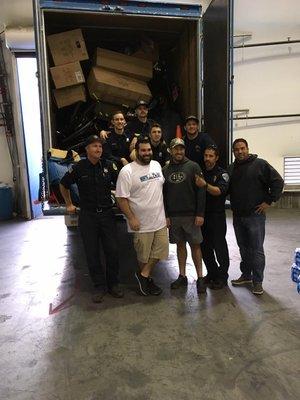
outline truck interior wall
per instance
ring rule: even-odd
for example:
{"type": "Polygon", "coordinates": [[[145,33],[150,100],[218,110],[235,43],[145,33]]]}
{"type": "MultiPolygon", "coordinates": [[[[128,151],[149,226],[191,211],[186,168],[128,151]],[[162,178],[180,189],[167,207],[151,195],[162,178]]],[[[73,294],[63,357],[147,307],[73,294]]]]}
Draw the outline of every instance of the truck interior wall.
{"type": "Polygon", "coordinates": [[[181,91],[179,101],[179,108],[183,116],[190,115],[198,115],[198,110],[197,103],[199,86],[197,76],[197,67],[200,60],[197,60],[197,27],[196,22],[193,21],[186,26],[183,32],[180,36],[178,45],[173,55],[172,65],[175,66],[174,73],[181,87],[181,91]]]}
{"type": "MultiPolygon", "coordinates": [[[[178,98],[174,103],[174,108],[180,117],[179,122],[188,114],[197,114],[198,107],[197,100],[198,81],[197,76],[197,66],[199,62],[197,58],[197,21],[193,20],[155,17],[109,15],[86,13],[54,12],[45,12],[45,29],[46,35],[62,32],[78,28],[82,30],[90,60],[80,62],[86,78],[91,67],[93,57],[96,47],[101,47],[121,52],[125,47],[136,43],[140,38],[145,36],[150,38],[159,45],[159,51],[160,59],[166,60],[168,79],[173,81],[177,85],[179,94],[178,98]]],[[[57,109],[52,100],[51,105],[52,138],[54,145],[56,142],[56,117],[57,109]]],[[[53,66],[51,55],[48,50],[48,66],[53,66]]],[[[53,83],[50,77],[49,81],[51,94],[53,87],[53,83]]]]}

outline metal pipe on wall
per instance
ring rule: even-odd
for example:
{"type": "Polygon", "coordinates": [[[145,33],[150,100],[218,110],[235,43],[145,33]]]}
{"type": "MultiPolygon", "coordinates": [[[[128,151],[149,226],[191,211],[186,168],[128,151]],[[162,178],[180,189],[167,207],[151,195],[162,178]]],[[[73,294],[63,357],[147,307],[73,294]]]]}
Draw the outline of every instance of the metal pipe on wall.
{"type": "Polygon", "coordinates": [[[278,45],[289,44],[300,43],[300,40],[287,40],[285,41],[270,42],[260,43],[256,43],[244,45],[240,45],[234,46],[234,49],[241,48],[258,47],[267,46],[278,45]]]}
{"type": "Polygon", "coordinates": [[[296,117],[300,117],[300,114],[284,114],[280,115],[271,115],[253,116],[237,117],[233,117],[234,120],[243,120],[258,119],[262,119],[279,118],[283,118],[296,117]]]}

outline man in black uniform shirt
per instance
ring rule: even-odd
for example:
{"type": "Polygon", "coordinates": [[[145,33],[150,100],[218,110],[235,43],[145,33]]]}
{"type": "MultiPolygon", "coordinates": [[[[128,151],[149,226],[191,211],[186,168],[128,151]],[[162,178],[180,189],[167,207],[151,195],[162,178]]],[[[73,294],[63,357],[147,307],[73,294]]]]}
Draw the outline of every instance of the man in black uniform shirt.
{"type": "MultiPolygon", "coordinates": [[[[130,161],[131,144],[133,137],[132,133],[125,126],[126,122],[123,113],[120,111],[116,111],[112,116],[112,120],[111,120],[113,127],[107,131],[105,137],[105,141],[103,145],[103,158],[113,161],[117,164],[119,170],[130,161]]],[[[100,136],[104,136],[102,133],[100,136]]]]}
{"type": "Polygon", "coordinates": [[[116,241],[116,225],[112,209],[111,190],[112,183],[116,181],[117,166],[109,161],[101,159],[102,151],[102,145],[101,140],[96,134],[88,138],[86,142],[86,148],[87,158],[79,161],[70,171],[65,174],[60,183],[60,189],[66,203],[68,213],[74,213],[76,209],[71,200],[69,187],[76,182],[78,186],[80,201],[79,225],[85,250],[90,276],[94,284],[95,290],[93,297],[93,302],[101,302],[107,290],[113,297],[123,297],[123,293],[118,284],[118,276],[119,266],[116,241]],[[106,260],[106,280],[103,268],[101,264],[99,250],[99,239],[101,240],[106,260]]]}
{"type": "Polygon", "coordinates": [[[215,143],[211,137],[206,133],[199,131],[199,119],[195,116],[191,115],[186,118],[185,123],[186,136],[183,138],[185,142],[186,148],[186,157],[200,165],[201,169],[205,169],[204,158],[204,151],[208,145],[215,144],[215,143]]]}
{"type": "Polygon", "coordinates": [[[228,246],[226,240],[226,230],[225,199],[229,184],[229,176],[227,172],[216,164],[219,157],[217,146],[211,145],[204,150],[204,159],[205,167],[203,170],[204,177],[197,176],[196,181],[197,187],[206,187],[206,208],[205,212],[204,225],[202,226],[203,240],[201,247],[203,257],[208,273],[204,280],[213,289],[221,289],[227,285],[229,262],[228,246]]]}
{"type": "Polygon", "coordinates": [[[162,131],[162,129],[160,125],[156,123],[154,123],[151,129],[149,137],[152,150],[152,159],[159,162],[162,168],[163,167],[164,167],[166,163],[170,158],[170,155],[168,151],[167,146],[163,138],[162,131]]]}
{"type": "Polygon", "coordinates": [[[127,125],[128,130],[134,134],[142,136],[149,136],[151,128],[154,123],[154,121],[153,120],[148,118],[149,107],[147,102],[141,100],[137,102],[135,109],[136,117],[131,120],[127,125]]]}

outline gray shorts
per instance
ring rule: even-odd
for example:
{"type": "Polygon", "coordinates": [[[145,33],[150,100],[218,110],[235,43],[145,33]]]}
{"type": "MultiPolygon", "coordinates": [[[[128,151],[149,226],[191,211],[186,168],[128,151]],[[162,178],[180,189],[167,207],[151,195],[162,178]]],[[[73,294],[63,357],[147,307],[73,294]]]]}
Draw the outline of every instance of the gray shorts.
{"type": "Polygon", "coordinates": [[[200,244],[203,239],[200,225],[199,227],[194,224],[195,218],[194,216],[181,216],[179,217],[170,217],[171,224],[169,230],[169,237],[170,243],[187,242],[190,244],[200,244]]]}

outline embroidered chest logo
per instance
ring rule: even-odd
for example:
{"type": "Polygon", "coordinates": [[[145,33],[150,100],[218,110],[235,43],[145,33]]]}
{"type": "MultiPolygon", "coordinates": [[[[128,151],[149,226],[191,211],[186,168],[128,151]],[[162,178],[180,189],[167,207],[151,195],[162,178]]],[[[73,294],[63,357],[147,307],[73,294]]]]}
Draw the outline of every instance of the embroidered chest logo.
{"type": "Polygon", "coordinates": [[[228,173],[223,173],[222,175],[222,179],[223,178],[225,182],[229,182],[229,177],[228,173]]]}
{"type": "Polygon", "coordinates": [[[160,178],[161,177],[161,173],[159,172],[153,172],[151,173],[150,173],[146,175],[140,177],[140,181],[143,182],[144,182],[160,178]]]}
{"type": "Polygon", "coordinates": [[[195,145],[195,151],[197,152],[201,152],[201,147],[199,145],[195,145]]]}
{"type": "Polygon", "coordinates": [[[186,178],[186,176],[184,172],[173,172],[169,177],[169,181],[172,183],[179,183],[183,182],[186,178]]]}

